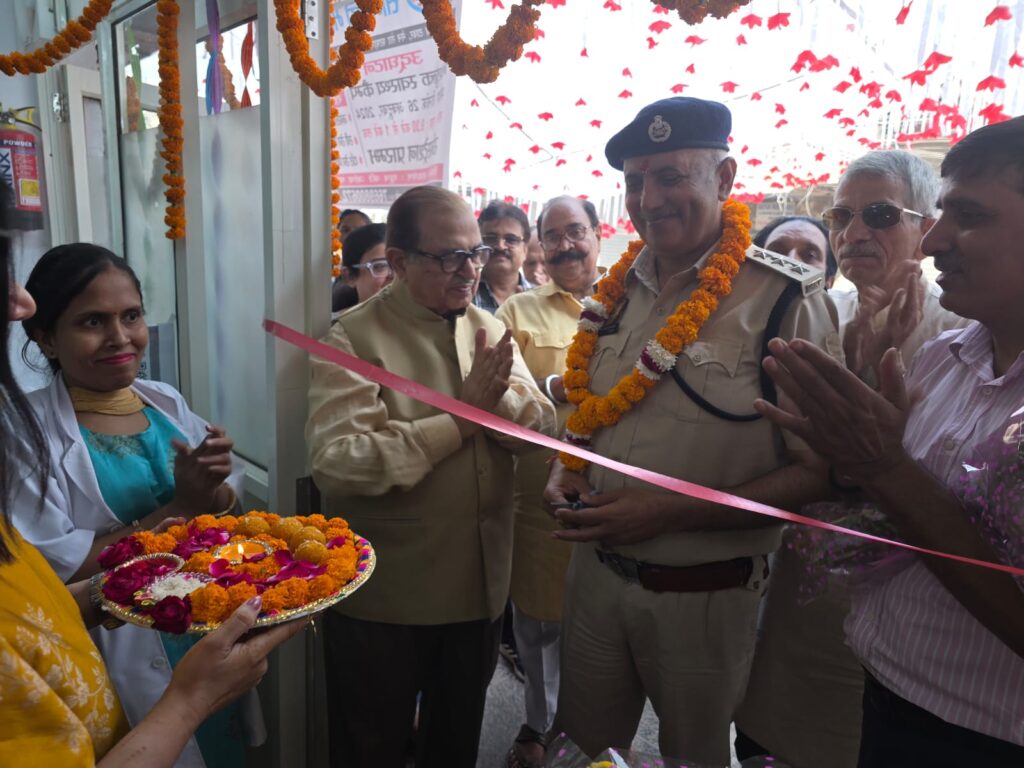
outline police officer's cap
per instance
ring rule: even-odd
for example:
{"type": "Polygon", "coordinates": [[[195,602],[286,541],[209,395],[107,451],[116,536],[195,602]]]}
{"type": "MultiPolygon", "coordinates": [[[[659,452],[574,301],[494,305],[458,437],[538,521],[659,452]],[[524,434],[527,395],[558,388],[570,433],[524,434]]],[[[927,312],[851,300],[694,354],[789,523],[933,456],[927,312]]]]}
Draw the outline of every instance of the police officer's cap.
{"type": "Polygon", "coordinates": [[[606,156],[610,165],[617,170],[623,170],[624,159],[689,148],[701,148],[728,149],[728,139],[731,129],[731,114],[728,108],[721,103],[689,97],[672,97],[655,102],[643,108],[629,124],[612,137],[606,146],[606,156]]]}

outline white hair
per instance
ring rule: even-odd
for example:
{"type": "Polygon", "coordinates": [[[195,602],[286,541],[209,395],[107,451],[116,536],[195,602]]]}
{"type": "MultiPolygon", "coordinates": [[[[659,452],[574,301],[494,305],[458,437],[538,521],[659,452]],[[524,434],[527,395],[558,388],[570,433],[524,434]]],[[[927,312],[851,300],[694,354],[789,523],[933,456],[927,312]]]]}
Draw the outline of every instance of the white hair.
{"type": "Polygon", "coordinates": [[[912,153],[902,150],[882,150],[871,152],[853,161],[848,167],[840,180],[840,184],[859,176],[882,176],[901,182],[907,191],[907,199],[903,202],[913,210],[930,217],[936,214],[936,205],[940,187],[940,179],[935,170],[925,161],[912,153]]]}

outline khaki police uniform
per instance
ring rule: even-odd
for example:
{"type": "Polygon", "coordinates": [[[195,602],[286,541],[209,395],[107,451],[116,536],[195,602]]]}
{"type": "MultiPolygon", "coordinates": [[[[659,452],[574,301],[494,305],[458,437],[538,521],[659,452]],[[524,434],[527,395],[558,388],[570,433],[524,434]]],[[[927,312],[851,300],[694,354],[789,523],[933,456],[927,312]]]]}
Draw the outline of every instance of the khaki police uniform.
{"type": "MultiPolygon", "coordinates": [[[[781,525],[769,522],[750,529],[670,533],[630,546],[576,545],[569,569],[563,627],[562,683],[556,724],[591,754],[610,746],[630,745],[646,698],[650,698],[660,721],[660,745],[663,755],[718,764],[729,763],[729,725],[744,693],[753,657],[759,602],[766,586],[766,556],[779,546],[781,525]],[[668,566],[691,566],[752,556],[755,568],[745,586],[706,592],[654,592],[617,574],[596,557],[599,548],[640,562],[668,566]]],[[[821,289],[821,273],[784,257],[768,258],[752,246],[728,296],[723,297],[694,342],[679,355],[676,371],[689,387],[712,406],[735,415],[754,415],[752,402],[762,395],[761,370],[765,327],[779,296],[795,281],[811,287],[807,295],[796,295],[782,316],[778,337],[806,339],[841,358],[835,310],[821,289]]],[[[592,441],[595,452],[620,461],[716,489],[728,489],[767,475],[791,462],[786,449],[803,445],[765,420],[732,421],[713,414],[685,393],[667,373],[637,406],[613,426],[597,430],[592,441]]],[[[603,328],[590,366],[591,390],[603,395],[631,369],[643,349],[680,302],[688,298],[698,285],[698,274],[717,244],[693,266],[658,283],[653,254],[643,250],[626,277],[626,307],[603,328]]],[[[647,484],[593,465],[587,475],[593,488],[603,492],[647,484]]]]}

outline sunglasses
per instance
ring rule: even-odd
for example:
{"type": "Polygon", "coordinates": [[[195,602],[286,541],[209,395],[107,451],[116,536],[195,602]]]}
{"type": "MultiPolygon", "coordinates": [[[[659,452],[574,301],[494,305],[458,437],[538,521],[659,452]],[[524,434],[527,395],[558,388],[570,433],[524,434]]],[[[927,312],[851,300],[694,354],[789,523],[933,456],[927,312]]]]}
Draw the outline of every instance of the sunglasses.
{"type": "Polygon", "coordinates": [[[865,225],[872,229],[879,230],[889,228],[901,222],[902,214],[906,214],[921,218],[927,218],[924,214],[887,203],[873,203],[860,210],[854,210],[847,207],[838,206],[827,209],[822,214],[822,220],[825,226],[832,232],[842,231],[850,224],[856,215],[861,215],[865,225]]]}

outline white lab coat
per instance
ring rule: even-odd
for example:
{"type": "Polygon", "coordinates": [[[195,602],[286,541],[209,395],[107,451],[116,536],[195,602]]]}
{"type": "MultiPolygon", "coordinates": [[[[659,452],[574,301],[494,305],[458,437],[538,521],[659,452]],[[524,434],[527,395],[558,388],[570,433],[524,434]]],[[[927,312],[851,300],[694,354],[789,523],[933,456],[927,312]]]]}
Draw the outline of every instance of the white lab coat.
{"type": "MultiPolygon", "coordinates": [[[[57,375],[48,387],[27,395],[49,447],[50,471],[41,489],[39,475],[16,469],[15,477],[27,474],[27,479],[16,484],[12,507],[12,521],[24,538],[39,549],[62,579],[67,582],[85,561],[95,537],[125,527],[104,501],[62,376],[57,375]]],[[[171,680],[171,668],[157,632],[129,625],[113,630],[96,628],[90,632],[101,652],[130,723],[134,727],[151,710],[171,680]]],[[[180,393],[167,384],[138,379],[131,388],[149,405],[162,413],[180,430],[190,445],[197,446],[206,435],[207,422],[191,411],[180,393]]],[[[253,692],[242,701],[247,744],[260,744],[267,737],[258,700],[253,692]]],[[[204,762],[193,737],[176,763],[177,768],[203,768],[204,762]]],[[[229,482],[241,499],[244,466],[235,456],[229,482]]]]}

